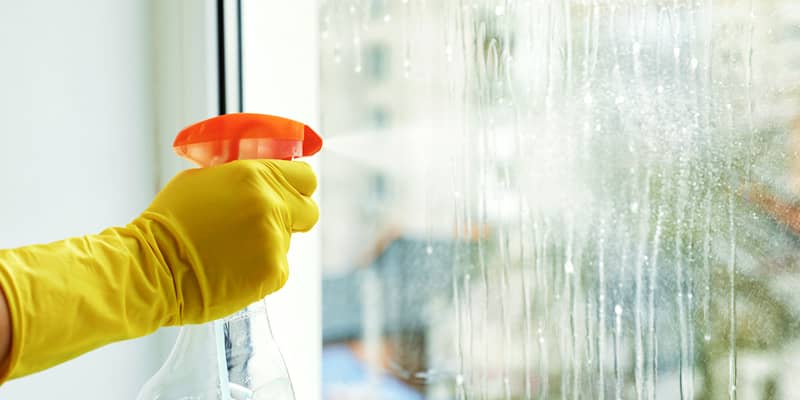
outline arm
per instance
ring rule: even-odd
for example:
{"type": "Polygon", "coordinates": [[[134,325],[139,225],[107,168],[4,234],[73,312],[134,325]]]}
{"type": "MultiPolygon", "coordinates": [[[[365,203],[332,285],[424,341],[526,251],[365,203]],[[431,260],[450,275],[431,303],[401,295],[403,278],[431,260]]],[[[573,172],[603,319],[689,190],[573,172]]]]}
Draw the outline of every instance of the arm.
{"type": "Polygon", "coordinates": [[[5,370],[7,366],[11,343],[11,327],[8,307],[5,296],[2,290],[0,290],[0,369],[5,370]]]}
{"type": "Polygon", "coordinates": [[[287,254],[291,233],[311,229],[319,217],[316,205],[310,198],[316,187],[315,175],[305,163],[275,161],[242,161],[211,168],[185,171],[170,182],[142,215],[126,226],[110,228],[100,233],[47,244],[0,251],[0,288],[5,297],[7,308],[0,307],[0,349],[5,348],[5,363],[0,370],[0,382],[40,371],[112,342],[143,336],[163,326],[201,323],[226,316],[281,288],[288,276],[287,254]]]}

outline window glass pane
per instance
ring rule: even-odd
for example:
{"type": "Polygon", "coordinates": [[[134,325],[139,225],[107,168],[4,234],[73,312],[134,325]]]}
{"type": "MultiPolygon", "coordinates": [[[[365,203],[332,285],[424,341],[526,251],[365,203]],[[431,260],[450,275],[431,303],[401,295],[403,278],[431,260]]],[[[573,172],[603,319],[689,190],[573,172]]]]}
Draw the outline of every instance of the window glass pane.
{"type": "Polygon", "coordinates": [[[781,398],[794,393],[800,317],[800,209],[796,205],[800,191],[800,34],[800,4],[789,0],[757,1],[598,1],[399,1],[384,3],[386,18],[369,18],[374,6],[332,1],[323,2],[321,52],[323,130],[327,135],[322,194],[325,276],[323,286],[324,390],[329,399],[353,399],[378,392],[377,398],[419,399],[670,398],[781,398]]]}

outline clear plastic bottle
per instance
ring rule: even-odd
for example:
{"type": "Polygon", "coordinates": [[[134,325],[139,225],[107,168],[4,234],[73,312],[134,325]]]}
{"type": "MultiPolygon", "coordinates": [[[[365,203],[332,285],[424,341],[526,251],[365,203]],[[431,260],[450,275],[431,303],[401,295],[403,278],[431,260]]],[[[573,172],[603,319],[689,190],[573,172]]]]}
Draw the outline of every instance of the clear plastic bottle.
{"type": "Polygon", "coordinates": [[[284,361],[272,334],[265,301],[262,300],[233,315],[211,323],[184,327],[179,334],[177,342],[167,360],[161,368],[142,388],[137,398],[141,400],[295,400],[294,393],[284,361]]]}

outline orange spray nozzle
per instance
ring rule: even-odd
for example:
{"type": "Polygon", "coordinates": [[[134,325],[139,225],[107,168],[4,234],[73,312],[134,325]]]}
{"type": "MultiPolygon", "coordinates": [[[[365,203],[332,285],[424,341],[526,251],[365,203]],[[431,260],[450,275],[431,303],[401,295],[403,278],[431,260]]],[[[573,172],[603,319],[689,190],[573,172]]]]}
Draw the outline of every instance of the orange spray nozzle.
{"type": "Polygon", "coordinates": [[[218,116],[194,124],[182,130],[175,139],[173,147],[178,155],[203,167],[217,165],[240,159],[270,159],[291,160],[295,158],[311,156],[321,150],[322,138],[308,126],[300,122],[276,116],[248,113],[237,113],[218,116]]]}

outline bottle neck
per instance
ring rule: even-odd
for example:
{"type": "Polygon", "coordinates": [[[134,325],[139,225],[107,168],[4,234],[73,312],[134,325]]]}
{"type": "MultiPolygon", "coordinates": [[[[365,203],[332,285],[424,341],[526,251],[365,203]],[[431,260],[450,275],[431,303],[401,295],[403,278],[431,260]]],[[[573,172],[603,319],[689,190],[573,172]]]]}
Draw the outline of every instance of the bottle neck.
{"type": "Polygon", "coordinates": [[[266,300],[262,299],[249,305],[245,308],[235,313],[223,318],[222,323],[234,326],[238,324],[240,320],[252,318],[265,318],[267,326],[269,327],[269,322],[268,318],[266,300]]]}

